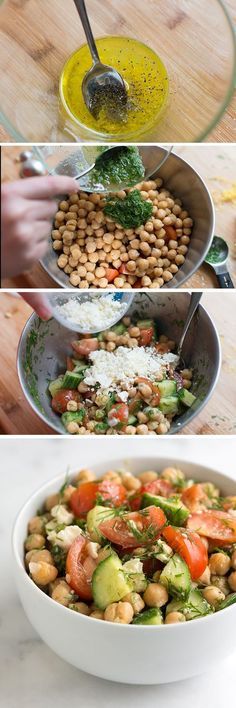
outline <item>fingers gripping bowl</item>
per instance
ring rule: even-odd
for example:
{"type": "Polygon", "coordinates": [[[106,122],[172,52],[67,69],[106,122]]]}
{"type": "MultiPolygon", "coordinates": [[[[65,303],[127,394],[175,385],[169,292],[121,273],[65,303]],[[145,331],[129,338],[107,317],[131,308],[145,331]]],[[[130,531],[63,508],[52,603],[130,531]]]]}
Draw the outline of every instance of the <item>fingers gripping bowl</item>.
{"type": "MultiPolygon", "coordinates": [[[[87,672],[105,678],[121,682],[151,684],[168,682],[183,679],[202,672],[233,651],[235,641],[232,626],[235,619],[235,604],[230,605],[221,611],[216,611],[196,620],[156,626],[118,624],[111,621],[103,621],[75,612],[55,601],[38,587],[27,574],[24,564],[24,546],[29,520],[32,528],[32,519],[50,496],[56,494],[65,481],[63,474],[37,491],[24,506],[17,518],[13,534],[14,569],[17,586],[27,616],[44,641],[57,653],[68,662],[87,672]]],[[[231,497],[236,494],[236,483],[230,478],[211,469],[192,463],[167,458],[139,457],[134,449],[134,457],[125,463],[122,459],[111,460],[108,464],[101,463],[93,467],[94,476],[100,478],[110,470],[123,470],[127,465],[127,470],[135,475],[139,475],[148,470],[155,470],[159,476],[162,470],[168,467],[180,469],[187,480],[197,480],[209,487],[214,484],[223,496],[231,497]]],[[[216,573],[216,568],[212,565],[211,576],[216,573]]],[[[221,573],[221,581],[225,579],[221,573]]]]}
{"type": "MultiPolygon", "coordinates": [[[[65,433],[63,421],[51,407],[51,397],[48,390],[48,385],[59,376],[65,373],[65,363],[66,357],[71,357],[71,343],[75,338],[74,333],[64,328],[53,319],[46,323],[39,321],[36,315],[32,315],[25,327],[20,340],[17,359],[18,367],[18,373],[23,390],[30,404],[39,416],[61,434],[65,433]]],[[[190,408],[173,419],[169,429],[169,433],[175,433],[182,429],[192,418],[198,414],[209,398],[217,381],[220,368],[220,347],[217,333],[213,323],[201,305],[198,313],[191,326],[185,345],[183,354],[186,366],[193,370],[193,385],[191,389],[197,399],[190,408]]],[[[137,294],[128,313],[140,319],[155,318],[159,333],[178,343],[181,333],[189,302],[189,295],[185,293],[168,294],[163,292],[158,295],[137,294]]],[[[98,423],[97,433],[104,431],[98,423]]],[[[136,431],[143,435],[145,430],[136,431]]]]}

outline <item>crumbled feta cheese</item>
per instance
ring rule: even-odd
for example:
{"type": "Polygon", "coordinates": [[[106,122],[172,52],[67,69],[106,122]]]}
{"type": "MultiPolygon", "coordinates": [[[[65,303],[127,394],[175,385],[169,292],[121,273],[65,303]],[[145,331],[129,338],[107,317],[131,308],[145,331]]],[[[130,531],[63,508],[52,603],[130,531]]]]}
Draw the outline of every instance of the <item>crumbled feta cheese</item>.
{"type": "Polygon", "coordinates": [[[138,376],[144,376],[154,380],[161,371],[170,364],[175,368],[178,362],[178,358],[174,353],[159,354],[154,347],[138,347],[131,349],[120,346],[113,352],[109,352],[105,350],[98,350],[90,353],[90,358],[92,365],[86,372],[84,382],[90,386],[100,385],[102,389],[113,388],[118,391],[121,384],[130,384],[138,376]]]}
{"type": "Polygon", "coordinates": [[[115,298],[113,294],[103,296],[95,295],[88,300],[82,301],[76,297],[69,298],[69,300],[62,305],[58,305],[55,309],[58,314],[66,318],[68,321],[78,325],[80,329],[87,332],[95,330],[96,332],[106,328],[116,320],[121,318],[126,310],[126,304],[115,298]]]}
{"type": "Polygon", "coordinates": [[[54,530],[49,533],[47,537],[49,542],[53,544],[53,545],[57,545],[65,549],[69,549],[74,540],[83,532],[80,527],[76,525],[71,525],[73,526],[68,526],[58,532],[54,530]]]}
{"type": "Polygon", "coordinates": [[[94,559],[97,559],[98,555],[98,550],[100,549],[100,545],[99,544],[95,542],[90,541],[86,544],[86,548],[88,555],[94,559]]]}
{"type": "Polygon", "coordinates": [[[128,573],[132,574],[136,574],[143,573],[143,564],[138,557],[133,559],[131,559],[123,564],[123,569],[128,573]]]}
{"type": "Polygon", "coordinates": [[[73,513],[67,511],[66,507],[63,505],[58,504],[54,506],[51,510],[51,514],[56,520],[58,524],[64,524],[68,525],[72,522],[74,517],[73,513]]]}

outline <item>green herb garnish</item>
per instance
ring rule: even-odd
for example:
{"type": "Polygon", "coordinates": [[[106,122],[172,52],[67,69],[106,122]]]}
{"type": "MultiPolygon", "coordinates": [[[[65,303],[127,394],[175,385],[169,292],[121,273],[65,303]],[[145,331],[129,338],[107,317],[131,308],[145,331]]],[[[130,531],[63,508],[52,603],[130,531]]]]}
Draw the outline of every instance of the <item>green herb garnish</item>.
{"type": "Polygon", "coordinates": [[[143,200],[139,190],[135,189],[130,192],[124,199],[110,196],[107,200],[104,209],[104,213],[126,229],[139,226],[146,223],[152,214],[153,207],[151,202],[143,200]]]}

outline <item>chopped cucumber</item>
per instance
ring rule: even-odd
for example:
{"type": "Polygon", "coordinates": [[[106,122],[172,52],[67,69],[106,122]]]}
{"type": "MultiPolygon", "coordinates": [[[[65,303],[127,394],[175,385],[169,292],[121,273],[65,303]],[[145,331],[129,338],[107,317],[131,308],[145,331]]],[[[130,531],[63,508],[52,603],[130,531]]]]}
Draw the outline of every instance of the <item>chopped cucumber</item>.
{"type": "Polygon", "coordinates": [[[109,331],[111,331],[118,335],[123,335],[127,330],[127,329],[123,323],[119,323],[111,327],[109,331]]]}
{"type": "Polygon", "coordinates": [[[71,422],[75,422],[80,423],[82,422],[85,415],[85,408],[84,410],[83,408],[76,412],[69,412],[69,411],[62,414],[61,418],[62,422],[65,427],[71,422]]]}
{"type": "Polygon", "coordinates": [[[62,384],[64,377],[64,375],[62,374],[56,379],[50,382],[48,389],[52,397],[54,397],[57,391],[61,389],[62,388],[62,384]]]}
{"type": "Polygon", "coordinates": [[[132,584],[132,590],[136,592],[141,593],[145,591],[147,587],[148,583],[148,582],[144,574],[145,573],[131,573],[127,575],[129,579],[132,584]]]}
{"type": "Polygon", "coordinates": [[[133,415],[129,415],[129,416],[128,420],[127,425],[135,425],[137,422],[137,418],[133,415]]]}
{"type": "Polygon", "coordinates": [[[152,319],[148,319],[144,320],[139,320],[136,324],[137,327],[142,330],[143,329],[149,329],[152,327],[154,328],[155,323],[154,322],[152,319]]]}
{"type": "Polygon", "coordinates": [[[179,400],[187,407],[191,407],[196,400],[196,396],[195,396],[188,390],[184,388],[182,388],[178,393],[179,400]]]}
{"type": "Polygon", "coordinates": [[[97,505],[87,513],[87,529],[90,536],[92,540],[99,543],[105,538],[99,530],[99,526],[105,518],[112,518],[112,510],[105,507],[101,505],[97,505]]]}
{"type": "Polygon", "coordinates": [[[84,362],[86,361],[78,360],[73,360],[74,365],[73,373],[81,373],[85,371],[89,366],[89,365],[84,362]]]}
{"type": "Polygon", "coordinates": [[[162,397],[176,396],[177,386],[176,381],[170,379],[166,379],[158,383],[158,388],[162,397]]]}
{"type": "Polygon", "coordinates": [[[232,605],[232,604],[236,603],[236,592],[231,594],[230,594],[218,605],[216,609],[217,611],[220,610],[224,609],[232,605]]]}
{"type": "Polygon", "coordinates": [[[95,419],[98,421],[102,421],[106,415],[106,413],[104,409],[102,409],[98,408],[95,413],[95,419]]]}
{"type": "Polygon", "coordinates": [[[109,427],[107,423],[103,422],[99,422],[101,423],[97,423],[94,428],[94,432],[98,434],[103,434],[107,431],[108,427],[109,427]]]}
{"type": "Polygon", "coordinates": [[[171,497],[167,498],[160,496],[151,494],[146,492],[142,497],[142,509],[151,505],[157,506],[162,509],[165,513],[168,520],[172,525],[177,526],[183,526],[190,513],[188,509],[178,497],[171,497]]]}
{"type": "Polygon", "coordinates": [[[155,417],[158,412],[159,414],[159,409],[154,407],[148,406],[142,411],[146,414],[149,420],[153,420],[155,417]]]}
{"type": "Polygon", "coordinates": [[[213,612],[213,608],[211,606],[203,596],[201,591],[197,589],[192,589],[188,597],[185,601],[175,599],[170,602],[167,606],[166,612],[168,613],[177,611],[183,613],[187,620],[192,620],[204,616],[213,612]]]}
{"type": "Polygon", "coordinates": [[[82,372],[77,372],[73,371],[66,371],[62,383],[62,388],[65,389],[76,389],[83,378],[84,377],[82,372]]]}
{"type": "Polygon", "coordinates": [[[170,559],[161,573],[160,577],[160,581],[166,588],[170,594],[176,596],[184,601],[188,597],[191,587],[191,578],[189,570],[187,564],[183,560],[178,554],[174,554],[171,559],[170,559]]]}
{"type": "Polygon", "coordinates": [[[159,625],[163,624],[163,617],[160,609],[158,608],[151,608],[143,612],[133,619],[132,624],[154,625],[159,625]]]}
{"type": "Polygon", "coordinates": [[[116,402],[116,395],[113,393],[109,393],[108,396],[108,400],[105,407],[106,413],[108,413],[116,402]]]}
{"type": "Polygon", "coordinates": [[[159,408],[163,414],[175,414],[179,412],[179,400],[177,396],[165,396],[167,397],[162,397],[159,404],[159,408]]]}
{"type": "Polygon", "coordinates": [[[95,605],[100,609],[104,610],[111,603],[120,601],[123,597],[133,590],[132,584],[128,579],[122,568],[122,564],[118,556],[114,552],[112,554],[99,563],[92,576],[92,592],[95,605]]]}

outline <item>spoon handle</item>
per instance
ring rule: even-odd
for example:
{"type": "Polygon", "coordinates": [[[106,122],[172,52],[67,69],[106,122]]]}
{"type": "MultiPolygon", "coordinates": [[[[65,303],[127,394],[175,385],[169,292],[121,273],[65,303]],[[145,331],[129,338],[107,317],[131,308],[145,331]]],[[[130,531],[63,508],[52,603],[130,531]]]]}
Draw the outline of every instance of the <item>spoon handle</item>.
{"type": "Polygon", "coordinates": [[[228,271],[225,271],[227,272],[221,274],[217,274],[217,278],[220,288],[228,289],[230,288],[234,288],[234,285],[228,271]]]}
{"type": "Polygon", "coordinates": [[[100,62],[99,56],[93,35],[90,23],[88,17],[86,8],[84,0],[74,0],[74,2],[81,20],[88,44],[92,57],[95,63],[100,62]]]}
{"type": "Polygon", "coordinates": [[[184,340],[188,329],[190,325],[199,303],[202,296],[202,292],[192,292],[189,307],[186,319],[181,337],[179,343],[177,353],[178,357],[179,356],[182,349],[184,340]]]}

